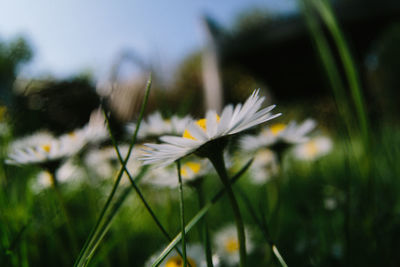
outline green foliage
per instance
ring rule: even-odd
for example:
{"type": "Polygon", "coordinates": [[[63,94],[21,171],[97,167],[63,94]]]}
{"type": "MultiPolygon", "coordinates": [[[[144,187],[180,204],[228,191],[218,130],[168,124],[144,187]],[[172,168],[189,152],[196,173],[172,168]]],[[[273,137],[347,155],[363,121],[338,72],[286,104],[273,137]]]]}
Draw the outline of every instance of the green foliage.
{"type": "Polygon", "coordinates": [[[11,100],[11,94],[12,86],[15,80],[17,73],[22,65],[27,62],[33,57],[33,53],[28,43],[23,37],[18,37],[8,43],[0,41],[0,104],[5,104],[9,105],[11,100]]]}
{"type": "Polygon", "coordinates": [[[235,20],[235,25],[234,23],[233,27],[238,33],[242,32],[244,33],[250,30],[253,30],[264,26],[273,21],[275,15],[270,11],[267,9],[259,7],[254,7],[256,8],[251,8],[241,12],[237,17],[235,20]]]}

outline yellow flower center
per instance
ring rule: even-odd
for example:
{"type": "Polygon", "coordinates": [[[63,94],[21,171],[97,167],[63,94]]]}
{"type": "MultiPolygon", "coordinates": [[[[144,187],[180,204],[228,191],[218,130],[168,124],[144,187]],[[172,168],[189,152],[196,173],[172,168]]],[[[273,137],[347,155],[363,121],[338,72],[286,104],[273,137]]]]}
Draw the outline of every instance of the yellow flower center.
{"type": "Polygon", "coordinates": [[[44,144],[46,145],[42,145],[41,148],[48,153],[49,153],[51,149],[51,145],[49,144],[44,144]]]}
{"type": "Polygon", "coordinates": [[[72,138],[75,138],[76,136],[76,135],[75,131],[71,131],[73,132],[68,133],[68,136],[72,138]]]}
{"type": "Polygon", "coordinates": [[[190,171],[191,171],[195,174],[196,174],[200,171],[201,167],[201,164],[196,162],[188,162],[184,164],[181,169],[181,174],[183,178],[188,178],[189,172],[190,171]]]}
{"type": "Polygon", "coordinates": [[[237,252],[239,249],[239,244],[238,240],[234,238],[230,238],[230,240],[229,238],[225,244],[225,250],[229,253],[237,252]]]}
{"type": "Polygon", "coordinates": [[[312,157],[316,155],[318,151],[318,148],[315,142],[313,141],[311,141],[305,144],[305,149],[307,156],[308,156],[312,157]]]}
{"type": "MultiPolygon", "coordinates": [[[[197,120],[196,123],[205,133],[207,129],[207,120],[204,118],[197,120]]],[[[197,140],[196,138],[191,135],[190,130],[189,132],[186,128],[183,134],[183,137],[188,139],[197,140]]],[[[220,120],[220,118],[217,114],[216,116],[217,122],[221,121],[220,120]]]]}
{"type": "Polygon", "coordinates": [[[270,130],[274,136],[276,136],[282,132],[286,127],[286,125],[282,123],[277,123],[270,126],[270,130]]]}
{"type": "MultiPolygon", "coordinates": [[[[169,258],[167,262],[166,263],[165,267],[183,267],[183,265],[184,261],[183,261],[182,257],[178,256],[174,256],[170,258],[169,258]]],[[[187,256],[187,261],[191,267],[196,267],[196,264],[194,260],[188,257],[187,256]]]]}
{"type": "Polygon", "coordinates": [[[44,171],[43,174],[44,179],[46,184],[51,184],[53,183],[52,174],[48,171],[44,171]]]}

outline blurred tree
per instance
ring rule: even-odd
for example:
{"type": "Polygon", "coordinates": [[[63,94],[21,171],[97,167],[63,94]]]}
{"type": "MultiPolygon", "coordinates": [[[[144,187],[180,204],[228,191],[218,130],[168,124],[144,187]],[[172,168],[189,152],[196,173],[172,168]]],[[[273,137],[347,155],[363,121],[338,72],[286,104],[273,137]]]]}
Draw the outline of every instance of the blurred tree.
{"type": "MultiPolygon", "coordinates": [[[[213,37],[218,46],[220,65],[222,69],[233,66],[237,66],[256,80],[269,85],[272,95],[276,97],[280,104],[290,104],[294,102],[304,103],[307,108],[313,109],[315,113],[321,113],[318,108],[322,102],[330,99],[331,91],[319,59],[316,53],[303,17],[299,12],[295,12],[277,16],[268,15],[268,11],[256,10],[247,11],[238,16],[237,21],[231,29],[225,29],[211,18],[207,18],[207,23],[211,24],[213,37]]],[[[379,2],[371,0],[354,0],[352,1],[333,1],[335,14],[346,37],[360,74],[367,101],[372,104],[376,99],[373,94],[371,86],[368,82],[368,72],[365,64],[367,56],[371,53],[371,47],[392,24],[400,22],[400,2],[393,0],[383,0],[379,2]]],[[[323,107],[335,107],[330,103],[324,102],[323,107]]],[[[335,52],[335,45],[331,43],[333,49],[335,52]]],[[[335,58],[340,62],[340,57],[335,58]]],[[[336,109],[328,109],[332,112],[336,109]]],[[[227,89],[224,83],[223,88],[227,89]]]]}
{"type": "Polygon", "coordinates": [[[20,67],[25,63],[29,62],[33,55],[33,53],[28,43],[23,37],[18,37],[8,43],[0,41],[0,104],[10,105],[11,101],[11,97],[13,85],[20,67]]]}
{"type": "Polygon", "coordinates": [[[238,14],[236,18],[233,27],[234,32],[238,33],[242,32],[246,32],[255,28],[259,28],[260,26],[269,24],[270,23],[276,19],[276,15],[267,9],[263,8],[253,7],[254,8],[247,9],[238,14]]]}
{"type": "Polygon", "coordinates": [[[12,112],[14,131],[15,135],[20,135],[27,134],[40,129],[47,129],[59,134],[70,131],[83,125],[88,122],[91,112],[99,106],[100,100],[90,79],[79,76],[68,79],[59,81],[53,80],[20,80],[18,81],[16,91],[21,91],[23,92],[14,96],[12,112]]]}

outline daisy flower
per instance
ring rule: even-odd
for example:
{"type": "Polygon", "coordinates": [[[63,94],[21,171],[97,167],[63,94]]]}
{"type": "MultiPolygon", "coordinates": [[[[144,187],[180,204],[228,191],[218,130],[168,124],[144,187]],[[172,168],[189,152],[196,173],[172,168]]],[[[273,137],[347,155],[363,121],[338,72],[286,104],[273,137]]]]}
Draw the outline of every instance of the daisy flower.
{"type": "Polygon", "coordinates": [[[294,146],[293,153],[295,157],[296,158],[302,160],[313,160],[322,156],[325,155],[331,151],[333,145],[331,139],[327,138],[329,137],[319,136],[321,137],[316,137],[303,144],[300,144],[295,147],[294,146]]]}
{"type": "Polygon", "coordinates": [[[250,181],[254,184],[259,185],[267,182],[274,176],[278,174],[279,170],[278,160],[276,154],[271,150],[267,148],[256,151],[254,158],[249,170],[250,174],[250,181]]]}
{"type": "Polygon", "coordinates": [[[42,171],[38,173],[37,176],[32,185],[32,189],[34,193],[38,194],[39,193],[43,190],[51,187],[53,183],[52,178],[52,174],[48,171],[42,171]]]}
{"type": "MultiPolygon", "coordinates": [[[[216,251],[216,253],[221,260],[230,266],[236,266],[239,262],[239,242],[236,234],[236,230],[235,225],[231,224],[226,226],[218,231],[214,236],[214,244],[216,251]]],[[[250,238],[246,238],[246,252],[249,253],[253,252],[254,246],[252,242],[250,238]]],[[[246,230],[246,236],[250,236],[247,227],[246,230]]]]}
{"type": "Polygon", "coordinates": [[[161,144],[144,144],[149,148],[141,159],[144,161],[144,164],[154,164],[167,165],[181,158],[194,152],[205,152],[210,149],[215,148],[216,143],[214,141],[220,140],[227,136],[239,133],[257,125],[282,115],[280,114],[271,115],[270,111],[276,106],[274,105],[260,109],[265,97],[259,97],[259,90],[255,90],[250,97],[246,100],[244,104],[239,104],[234,107],[231,104],[225,107],[220,118],[215,111],[208,111],[205,119],[190,122],[184,131],[182,137],[172,136],[163,136],[159,139],[165,143],[161,144]],[[207,143],[212,145],[206,147],[207,143]]]}
{"type": "Polygon", "coordinates": [[[11,144],[9,150],[8,159],[6,159],[6,163],[16,165],[34,164],[45,163],[43,162],[58,160],[70,154],[71,151],[69,146],[64,145],[60,140],[54,137],[50,134],[46,132],[42,132],[15,141],[11,144]]]}
{"type": "MultiPolygon", "coordinates": [[[[150,115],[146,119],[142,121],[138,134],[138,138],[144,139],[153,137],[157,137],[163,135],[182,135],[183,132],[188,123],[191,121],[191,117],[189,116],[182,117],[174,116],[168,119],[164,119],[158,111],[150,115]]],[[[126,128],[129,134],[133,134],[136,128],[136,123],[129,123],[126,128]]]]}
{"type": "MultiPolygon", "coordinates": [[[[197,267],[206,267],[207,265],[205,258],[205,254],[203,249],[200,244],[194,244],[188,245],[186,250],[187,256],[188,266],[197,267]]],[[[159,266],[164,267],[183,267],[183,261],[182,256],[178,255],[176,251],[172,251],[167,257],[159,266]]],[[[156,260],[158,256],[164,250],[160,250],[149,258],[149,259],[145,264],[146,267],[152,266],[152,263],[156,260]]],[[[217,263],[213,258],[214,267],[218,267],[217,263]]]]}
{"type": "Polygon", "coordinates": [[[302,124],[297,124],[297,122],[293,121],[288,124],[278,123],[272,125],[264,128],[258,135],[247,135],[243,137],[240,141],[241,148],[247,151],[256,150],[261,147],[272,146],[278,144],[278,143],[290,145],[291,144],[297,144],[305,142],[309,140],[308,134],[316,127],[316,122],[311,119],[306,119],[302,124]]]}
{"type": "Polygon", "coordinates": [[[104,179],[112,177],[116,169],[116,162],[117,156],[113,147],[107,147],[99,149],[92,149],[87,152],[84,157],[83,162],[87,166],[89,171],[97,177],[104,179]]]}
{"type": "Polygon", "coordinates": [[[73,182],[77,183],[83,180],[81,178],[85,177],[85,173],[84,169],[75,162],[73,158],[69,158],[68,160],[64,161],[61,165],[57,170],[55,174],[57,179],[60,183],[69,182],[73,182]]]}
{"type": "Polygon", "coordinates": [[[77,153],[87,145],[92,144],[100,143],[108,138],[108,134],[105,122],[105,118],[100,109],[96,109],[98,110],[93,111],[91,115],[88,123],[83,127],[75,130],[67,134],[61,135],[60,140],[66,145],[64,146],[69,146],[72,153],[73,154],[77,153]]]}
{"type": "Polygon", "coordinates": [[[67,134],[62,135],[58,138],[46,132],[42,132],[14,141],[11,145],[9,151],[10,151],[6,163],[11,164],[29,164],[42,163],[59,160],[63,158],[71,156],[79,152],[89,143],[94,143],[102,141],[107,137],[107,133],[102,115],[99,109],[92,114],[88,124],[81,128],[67,134]]]}
{"type": "Polygon", "coordinates": [[[54,182],[52,176],[55,175],[55,177],[59,183],[74,182],[75,185],[79,180],[79,178],[84,177],[84,172],[82,168],[77,165],[71,160],[67,160],[56,170],[55,174],[53,174],[47,170],[40,171],[32,185],[32,189],[35,193],[39,193],[43,190],[52,186],[54,182]]]}
{"type": "Polygon", "coordinates": [[[190,122],[184,131],[182,137],[172,136],[164,136],[160,138],[163,144],[146,144],[149,148],[141,158],[145,164],[153,164],[167,165],[192,153],[208,158],[216,170],[227,192],[235,218],[239,243],[240,261],[240,266],[246,266],[245,231],[238,204],[232,189],[226,169],[223,156],[223,151],[227,142],[227,137],[236,134],[281,115],[281,114],[272,115],[270,112],[275,106],[260,109],[265,97],[259,97],[259,90],[255,90],[243,105],[239,104],[234,107],[231,105],[225,106],[220,118],[215,111],[208,111],[205,118],[196,121],[190,122]]]}
{"type": "Polygon", "coordinates": [[[27,146],[31,146],[36,143],[39,144],[45,143],[49,141],[50,140],[54,139],[54,136],[50,133],[46,131],[40,131],[36,133],[29,136],[26,136],[13,141],[9,147],[11,151],[12,150],[21,149],[27,146]]]}
{"type": "MultiPolygon", "coordinates": [[[[119,169],[121,165],[119,161],[118,156],[113,146],[109,146],[101,149],[96,149],[89,151],[85,157],[84,162],[95,175],[99,177],[104,179],[112,177],[115,172],[119,169]]],[[[130,157],[126,164],[126,168],[132,173],[136,173],[138,169],[142,166],[142,162],[137,160],[136,157],[130,157]]],[[[125,158],[127,154],[129,149],[129,145],[119,145],[118,148],[122,158],[125,158]]],[[[143,152],[139,146],[135,146],[132,151],[132,155],[139,155],[143,152]]],[[[128,181],[128,179],[124,179],[121,181],[128,181]]]]}
{"type": "MultiPolygon", "coordinates": [[[[191,159],[187,160],[181,164],[181,172],[182,182],[185,184],[192,184],[201,179],[207,174],[211,172],[211,166],[207,160],[192,157],[191,159]]],[[[142,179],[142,183],[152,185],[158,187],[163,187],[176,188],[180,185],[178,179],[176,175],[176,166],[172,165],[165,168],[155,168],[149,171],[149,173],[143,181],[142,179]]]]}

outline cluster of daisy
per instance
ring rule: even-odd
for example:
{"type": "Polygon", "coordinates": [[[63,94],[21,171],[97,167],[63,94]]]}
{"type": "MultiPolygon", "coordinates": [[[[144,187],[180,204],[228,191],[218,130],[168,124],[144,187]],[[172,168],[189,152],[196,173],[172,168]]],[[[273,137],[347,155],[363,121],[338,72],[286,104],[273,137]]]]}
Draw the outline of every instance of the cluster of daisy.
{"type": "Polygon", "coordinates": [[[49,132],[45,131],[40,131],[31,135],[15,140],[9,145],[8,152],[8,157],[5,162],[11,165],[28,165],[35,164],[43,167],[43,172],[38,175],[38,180],[34,187],[37,188],[46,188],[50,183],[48,177],[55,176],[61,181],[65,181],[82,174],[82,169],[75,164],[73,158],[75,156],[79,157],[82,152],[87,150],[89,147],[94,146],[104,141],[108,138],[108,134],[103,115],[100,110],[96,110],[91,114],[89,122],[83,127],[59,136],[55,136],[49,132]]]}
{"type": "MultiPolygon", "coordinates": [[[[149,175],[142,182],[160,187],[176,187],[178,183],[173,174],[177,170],[172,166],[168,166],[176,160],[198,151],[204,144],[233,135],[278,116],[270,114],[274,106],[260,110],[263,99],[256,90],[243,105],[232,106],[228,105],[223,111],[220,116],[213,111],[209,111],[204,118],[197,121],[189,116],[164,118],[159,111],[148,116],[142,123],[138,133],[139,141],[160,141],[164,144],[146,144],[148,148],[144,154],[141,149],[136,149],[127,164],[128,169],[136,170],[142,163],[136,159],[140,156],[145,164],[160,164],[168,167],[161,171],[153,168],[154,175],[149,175]]],[[[295,146],[293,152],[297,158],[310,160],[327,153],[332,147],[331,139],[324,137],[311,138],[307,135],[315,128],[315,121],[307,120],[299,125],[295,121],[288,124],[277,123],[263,128],[258,135],[247,135],[240,139],[240,146],[245,155],[251,153],[255,158],[252,169],[252,182],[261,183],[277,173],[279,169],[278,157],[283,147],[295,146]]],[[[27,164],[45,164],[49,162],[62,161],[79,153],[90,144],[98,144],[109,138],[104,122],[104,118],[99,109],[92,114],[88,124],[69,133],[56,137],[47,132],[39,132],[28,137],[17,140],[11,144],[7,161],[8,164],[22,165],[27,164]]],[[[112,176],[119,166],[117,155],[113,147],[104,147],[100,149],[94,145],[85,155],[83,161],[97,177],[108,178],[112,176]]],[[[184,158],[181,173],[185,183],[203,177],[211,171],[211,165],[206,161],[192,156],[191,160],[184,158]]],[[[63,167],[65,173],[76,173],[72,170],[79,168],[69,161],[67,167],[63,167]]],[[[132,135],[137,123],[131,123],[126,126],[127,134],[132,135]]],[[[129,145],[121,145],[120,150],[125,156],[129,145]]],[[[242,154],[238,158],[247,158],[242,154]]]]}
{"type": "MultiPolygon", "coordinates": [[[[140,128],[138,133],[138,137],[142,139],[149,139],[156,138],[162,135],[168,135],[166,134],[175,135],[181,135],[185,129],[186,126],[191,119],[191,116],[180,117],[175,115],[170,118],[166,119],[162,116],[160,112],[157,111],[151,114],[141,123],[140,128]]],[[[127,132],[130,136],[135,132],[137,124],[133,122],[126,125],[127,132]]]]}
{"type": "MultiPolygon", "coordinates": [[[[218,174],[228,193],[238,228],[228,227],[215,234],[215,253],[213,257],[216,267],[220,261],[228,265],[243,264],[243,252],[250,253],[253,247],[248,234],[240,224],[240,215],[227,173],[227,168],[235,168],[235,163],[250,157],[254,158],[249,177],[256,184],[261,184],[279,173],[283,155],[290,151],[295,158],[306,160],[311,160],[328,153],[332,146],[330,139],[323,136],[312,137],[311,132],[316,128],[316,121],[309,119],[299,124],[293,121],[287,124],[277,123],[265,126],[255,135],[247,135],[240,138],[232,138],[247,130],[253,128],[282,115],[271,113],[275,106],[263,107],[264,97],[259,96],[259,90],[255,90],[243,104],[226,106],[220,114],[212,110],[207,111],[205,118],[196,120],[188,116],[183,117],[175,116],[166,119],[157,111],[143,120],[138,131],[138,139],[130,157],[126,163],[126,168],[132,173],[136,173],[145,165],[153,165],[140,180],[141,184],[155,188],[175,188],[179,186],[176,168],[173,162],[180,161],[180,174],[184,184],[197,189],[206,176],[218,174]],[[239,146],[231,146],[227,150],[228,144],[232,144],[238,139],[239,146]]],[[[56,137],[47,132],[40,132],[31,136],[17,140],[10,145],[7,163],[16,165],[33,164],[41,165],[46,170],[39,175],[37,189],[44,188],[54,182],[54,175],[62,182],[78,176],[99,177],[105,179],[112,177],[121,166],[119,156],[113,146],[104,146],[109,137],[103,114],[98,109],[92,115],[87,125],[70,133],[56,137]]],[[[202,248],[198,245],[188,246],[188,261],[191,266],[205,266],[202,248]]],[[[170,254],[164,266],[182,266],[182,258],[176,254],[170,254]]],[[[122,144],[117,147],[121,157],[125,158],[129,152],[129,145],[122,144]]],[[[135,131],[137,124],[133,122],[127,125],[125,129],[131,137],[135,131]]],[[[121,181],[129,182],[128,178],[121,181]]]]}
{"type": "Polygon", "coordinates": [[[254,135],[245,135],[239,140],[241,151],[239,159],[244,158],[243,154],[250,153],[254,156],[254,161],[251,170],[250,180],[256,184],[264,183],[270,179],[270,178],[279,174],[279,167],[282,162],[284,154],[288,153],[296,159],[310,161],[315,160],[331,151],[333,145],[331,140],[328,136],[312,134],[316,127],[316,123],[313,119],[308,119],[299,124],[296,121],[292,121],[287,124],[281,123],[276,123],[262,128],[258,134],[254,135]]]}
{"type": "MultiPolygon", "coordinates": [[[[217,171],[228,191],[230,186],[226,182],[226,178],[224,174],[225,165],[224,160],[220,158],[230,137],[265,122],[280,116],[280,114],[274,115],[270,113],[274,107],[261,108],[263,98],[258,96],[259,92],[255,91],[246,101],[243,105],[240,104],[234,107],[229,105],[225,107],[220,116],[214,111],[208,111],[203,119],[189,121],[181,136],[167,135],[159,137],[161,143],[153,144],[146,143],[147,148],[141,159],[146,164],[153,164],[161,166],[167,166],[176,161],[184,159],[193,154],[202,157],[208,158],[217,171]]],[[[254,166],[250,176],[255,183],[262,183],[279,171],[279,165],[285,153],[290,149],[296,158],[310,160],[325,154],[331,149],[332,143],[328,137],[311,137],[310,133],[315,129],[317,123],[313,120],[309,119],[298,125],[294,120],[288,124],[278,123],[265,127],[256,135],[246,135],[240,139],[241,152],[254,155],[254,166]]],[[[244,231],[235,197],[231,194],[230,201],[235,214],[237,229],[236,243],[217,238],[216,244],[218,256],[225,255],[219,245],[224,244],[225,253],[229,249],[235,250],[236,254],[221,258],[230,265],[240,262],[241,266],[245,264],[244,256],[250,248],[245,237],[244,231]]],[[[199,177],[204,177],[200,165],[191,163],[187,166],[183,165],[182,172],[188,172],[199,177]]],[[[181,266],[181,257],[173,256],[179,262],[169,266],[181,266]]],[[[236,230],[229,229],[235,234],[236,230]]],[[[217,236],[225,236],[221,234],[217,236]]]]}
{"type": "MultiPolygon", "coordinates": [[[[213,236],[213,247],[215,252],[212,256],[212,262],[214,267],[225,266],[236,266],[239,262],[239,242],[236,233],[235,225],[231,224],[228,224],[219,229],[213,236]]],[[[204,249],[202,245],[197,243],[187,245],[187,260],[191,267],[206,267],[207,265],[204,249]]],[[[168,255],[160,265],[164,267],[183,267],[183,259],[175,250],[168,255]]],[[[249,238],[246,239],[246,250],[248,254],[252,253],[254,251],[255,247],[250,230],[246,227],[246,234],[249,238]]],[[[152,263],[156,260],[158,255],[163,251],[159,250],[150,257],[145,264],[144,267],[152,266],[152,263]]]]}

